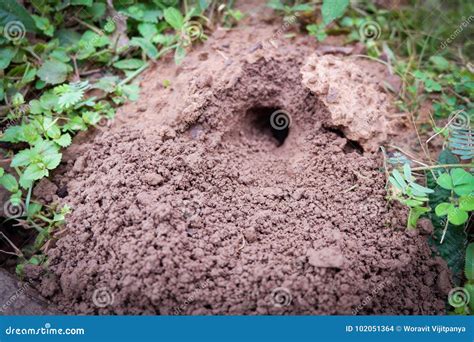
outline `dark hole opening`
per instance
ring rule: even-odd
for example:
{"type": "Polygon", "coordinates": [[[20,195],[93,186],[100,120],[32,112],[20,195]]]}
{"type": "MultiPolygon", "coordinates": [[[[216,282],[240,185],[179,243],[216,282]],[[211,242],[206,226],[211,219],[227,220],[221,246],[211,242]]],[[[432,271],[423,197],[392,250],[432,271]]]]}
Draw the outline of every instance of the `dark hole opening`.
{"type": "Polygon", "coordinates": [[[277,146],[283,145],[289,133],[291,122],[291,118],[288,112],[276,107],[252,107],[247,112],[247,114],[250,118],[252,126],[256,128],[259,133],[268,135],[276,141],[277,146]]]}
{"type": "Polygon", "coordinates": [[[348,139],[342,131],[342,130],[335,128],[326,128],[327,130],[336,134],[340,137],[346,138],[347,142],[343,149],[344,153],[348,153],[355,152],[362,155],[364,151],[363,147],[356,141],[348,139]]]}

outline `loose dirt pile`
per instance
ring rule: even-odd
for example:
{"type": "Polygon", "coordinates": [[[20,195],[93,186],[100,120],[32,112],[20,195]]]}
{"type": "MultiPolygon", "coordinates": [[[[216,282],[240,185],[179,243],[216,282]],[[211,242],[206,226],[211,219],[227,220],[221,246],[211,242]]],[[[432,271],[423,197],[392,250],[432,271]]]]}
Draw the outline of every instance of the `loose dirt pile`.
{"type": "Polygon", "coordinates": [[[406,212],[386,206],[383,175],[378,156],[362,152],[359,145],[346,139],[331,123],[331,113],[322,99],[303,85],[301,71],[306,59],[314,50],[310,42],[301,38],[275,49],[261,41],[273,36],[272,28],[254,26],[227,32],[219,30],[207,43],[188,56],[183,66],[176,68],[171,62],[151,70],[142,83],[145,90],[138,104],[127,106],[113,127],[98,134],[88,143],[71,148],[66,156],[67,163],[54,179],[64,201],[75,209],[68,220],[66,233],[49,253],[49,274],[41,277],[40,291],[67,313],[134,314],[434,314],[443,313],[446,287],[449,283],[443,263],[433,258],[424,237],[408,235],[404,230],[406,212]],[[291,119],[291,125],[283,129],[272,127],[272,114],[276,111],[291,119]],[[171,87],[162,87],[164,79],[170,80],[171,87]]]}

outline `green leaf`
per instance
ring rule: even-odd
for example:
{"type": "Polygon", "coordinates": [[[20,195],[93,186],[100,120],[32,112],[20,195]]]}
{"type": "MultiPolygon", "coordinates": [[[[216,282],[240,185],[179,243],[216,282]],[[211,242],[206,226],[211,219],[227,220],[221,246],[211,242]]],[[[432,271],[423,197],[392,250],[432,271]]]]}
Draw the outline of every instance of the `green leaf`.
{"type": "Polygon", "coordinates": [[[5,174],[1,177],[0,178],[0,185],[1,185],[10,192],[14,193],[18,191],[18,184],[16,178],[9,174],[5,174]]]}
{"type": "Polygon", "coordinates": [[[429,78],[424,80],[424,83],[426,91],[431,92],[436,91],[434,92],[439,92],[443,89],[442,88],[441,84],[429,78]]]}
{"type": "Polygon", "coordinates": [[[444,173],[440,175],[437,180],[437,184],[439,185],[443,188],[448,190],[452,190],[454,188],[451,176],[448,173],[444,173]]]}
{"type": "Polygon", "coordinates": [[[158,51],[154,45],[147,40],[143,38],[137,37],[133,37],[130,42],[130,45],[140,47],[150,58],[155,59],[158,57],[158,51]]]}
{"type": "Polygon", "coordinates": [[[443,71],[447,70],[450,68],[450,64],[448,60],[441,56],[432,56],[431,55],[430,60],[431,61],[437,70],[443,71]]]}
{"type": "Polygon", "coordinates": [[[141,67],[145,64],[145,62],[139,59],[131,58],[132,59],[127,59],[118,61],[114,63],[113,64],[114,67],[118,69],[124,69],[133,70],[137,69],[141,67]]]}
{"type": "Polygon", "coordinates": [[[81,5],[89,7],[92,6],[93,2],[93,0],[71,0],[71,5],[81,5]]]}
{"type": "Polygon", "coordinates": [[[410,185],[412,188],[414,190],[420,193],[421,194],[427,194],[432,193],[435,191],[429,188],[425,187],[424,187],[416,183],[412,182],[411,181],[410,185]]]}
{"type": "Polygon", "coordinates": [[[126,85],[122,86],[123,93],[124,93],[127,98],[131,101],[135,101],[138,100],[139,96],[140,88],[138,85],[134,84],[128,84],[130,85],[126,85]]]}
{"type": "Polygon", "coordinates": [[[6,69],[10,64],[16,53],[16,51],[14,48],[10,47],[6,46],[8,47],[1,47],[0,50],[0,70],[6,69]]]}
{"type": "Polygon", "coordinates": [[[3,134],[0,139],[0,141],[6,142],[10,142],[15,143],[22,141],[21,139],[20,141],[21,127],[19,126],[10,126],[10,127],[6,129],[6,130],[3,134]]]}
{"type": "Polygon", "coordinates": [[[465,260],[466,258],[465,265],[465,275],[468,280],[473,281],[474,281],[474,243],[470,243],[467,247],[466,251],[466,255],[465,260]]]}
{"type": "Polygon", "coordinates": [[[34,20],[37,28],[43,32],[46,36],[53,37],[54,31],[55,30],[54,26],[50,23],[49,19],[44,17],[40,17],[36,15],[31,15],[34,20]]]}
{"type": "Polygon", "coordinates": [[[4,174],[4,170],[1,166],[0,169],[0,179],[4,174]]]}
{"type": "Polygon", "coordinates": [[[411,168],[409,163],[405,163],[403,166],[403,169],[405,180],[410,181],[411,181],[412,178],[411,173],[411,168]]]}
{"type": "Polygon", "coordinates": [[[32,181],[38,180],[48,175],[48,171],[46,169],[42,168],[37,164],[31,164],[26,168],[21,177],[25,179],[25,180],[32,181]]]}
{"type": "Polygon", "coordinates": [[[82,114],[82,118],[86,124],[93,125],[94,125],[99,122],[100,118],[100,114],[96,112],[91,111],[87,111],[82,114]]]}
{"type": "Polygon", "coordinates": [[[36,153],[31,149],[27,149],[19,152],[14,156],[11,163],[11,167],[19,167],[28,165],[32,159],[36,156],[36,153]]]}
{"type": "Polygon", "coordinates": [[[420,216],[425,213],[430,211],[430,208],[422,207],[414,207],[410,209],[408,220],[408,228],[411,229],[415,229],[417,224],[417,222],[420,216]]]}
{"type": "Polygon", "coordinates": [[[49,84],[57,84],[62,83],[67,80],[68,69],[68,65],[62,62],[55,60],[47,60],[38,70],[37,74],[40,79],[45,82],[49,84]]]}
{"type": "Polygon", "coordinates": [[[302,4],[296,5],[290,8],[294,12],[299,12],[297,11],[306,12],[314,10],[313,5],[312,5],[308,3],[306,4],[302,4]]]}
{"type": "MultiPolygon", "coordinates": [[[[472,299],[468,302],[468,305],[471,315],[474,311],[474,300],[472,300],[473,297],[474,299],[474,284],[466,283],[464,286],[465,290],[468,292],[469,296],[469,298],[471,298],[472,299]]],[[[467,278],[470,280],[472,279],[467,278]]]]}
{"type": "Polygon", "coordinates": [[[393,177],[394,177],[397,182],[401,187],[404,192],[407,187],[407,184],[404,179],[400,172],[396,169],[395,168],[392,172],[393,177]]]}
{"type": "Polygon", "coordinates": [[[283,3],[279,0],[271,0],[267,2],[267,7],[271,8],[275,10],[285,10],[285,7],[283,3]]]}
{"type": "Polygon", "coordinates": [[[71,136],[67,133],[62,135],[61,136],[61,137],[57,139],[56,139],[53,141],[62,147],[66,147],[70,145],[72,141],[71,136]]]}
{"type": "Polygon", "coordinates": [[[451,174],[452,180],[454,186],[462,184],[467,184],[473,181],[474,176],[473,176],[462,168],[456,168],[451,170],[451,174]]]}
{"type": "Polygon", "coordinates": [[[474,211],[474,195],[472,194],[468,194],[470,195],[465,195],[460,197],[459,200],[459,208],[467,212],[472,211],[474,211]]]}
{"type": "Polygon", "coordinates": [[[179,12],[176,8],[170,7],[164,10],[164,17],[167,23],[174,28],[174,29],[179,30],[183,27],[184,23],[184,19],[180,11],[179,12]]]}
{"type": "Polygon", "coordinates": [[[25,27],[27,31],[32,32],[36,32],[37,30],[34,22],[32,18],[26,9],[15,0],[2,0],[2,4],[0,8],[0,26],[4,27],[9,23],[18,22],[25,27]]]}
{"type": "Polygon", "coordinates": [[[151,41],[154,36],[158,34],[158,32],[157,25],[152,23],[140,23],[138,26],[138,30],[143,37],[148,40],[151,41]]]}
{"type": "Polygon", "coordinates": [[[344,13],[350,2],[349,0],[324,0],[323,2],[322,9],[322,13],[323,21],[326,25],[330,23],[335,19],[341,17],[344,13]]]}
{"type": "Polygon", "coordinates": [[[454,206],[448,210],[448,218],[449,222],[455,225],[459,225],[463,224],[467,221],[468,217],[468,214],[464,211],[454,206]]]}
{"type": "Polygon", "coordinates": [[[443,203],[438,204],[435,209],[435,212],[437,216],[441,217],[447,215],[449,211],[454,205],[450,203],[443,202],[443,203]]]}

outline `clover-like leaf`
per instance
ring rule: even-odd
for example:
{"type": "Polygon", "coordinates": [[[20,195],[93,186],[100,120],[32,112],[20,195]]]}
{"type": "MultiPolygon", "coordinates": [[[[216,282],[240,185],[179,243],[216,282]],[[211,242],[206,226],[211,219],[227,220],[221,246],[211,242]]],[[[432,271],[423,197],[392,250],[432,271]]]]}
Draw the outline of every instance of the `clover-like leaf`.
{"type": "Polygon", "coordinates": [[[452,190],[454,188],[451,176],[447,173],[444,173],[440,175],[437,180],[437,184],[439,185],[443,188],[448,190],[452,190]]]}
{"type": "Polygon", "coordinates": [[[468,214],[464,211],[457,207],[453,206],[448,210],[448,221],[454,225],[460,225],[464,224],[467,220],[468,218],[468,214]]]}

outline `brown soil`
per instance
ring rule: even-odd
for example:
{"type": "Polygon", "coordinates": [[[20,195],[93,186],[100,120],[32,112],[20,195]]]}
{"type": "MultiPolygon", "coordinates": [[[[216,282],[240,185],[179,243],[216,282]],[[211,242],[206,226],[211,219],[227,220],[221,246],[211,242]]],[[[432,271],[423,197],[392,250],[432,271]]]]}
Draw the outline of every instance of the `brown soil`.
{"type": "Polygon", "coordinates": [[[315,48],[311,38],[279,41],[279,49],[271,47],[263,40],[272,38],[275,27],[254,25],[230,31],[218,30],[205,45],[192,52],[181,67],[162,62],[147,73],[142,82],[143,92],[139,103],[126,106],[111,128],[98,133],[89,142],[72,147],[65,155],[67,162],[53,180],[61,191],[61,201],[72,205],[74,212],[69,216],[65,234],[49,252],[49,274],[41,279],[40,291],[67,313],[138,314],[443,314],[446,286],[446,266],[438,259],[433,259],[425,237],[405,232],[406,212],[389,206],[385,200],[385,176],[380,170],[380,156],[362,152],[361,146],[348,140],[330,121],[331,113],[323,101],[302,84],[301,69],[315,48]],[[271,113],[282,109],[291,116],[289,129],[277,130],[270,125],[271,113]],[[107,290],[114,302],[104,308],[94,305],[93,296],[96,289],[107,290]],[[167,89],[161,85],[166,78],[172,84],[167,89]]]}

